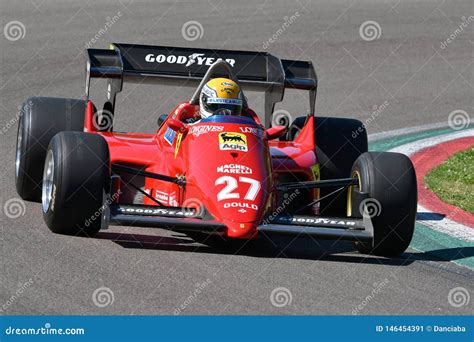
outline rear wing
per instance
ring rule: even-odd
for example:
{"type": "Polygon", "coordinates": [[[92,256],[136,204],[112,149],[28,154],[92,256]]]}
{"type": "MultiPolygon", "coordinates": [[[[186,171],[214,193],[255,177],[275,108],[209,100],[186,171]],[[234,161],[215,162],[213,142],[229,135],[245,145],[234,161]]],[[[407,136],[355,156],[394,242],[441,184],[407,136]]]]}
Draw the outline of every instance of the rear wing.
{"type": "Polygon", "coordinates": [[[312,63],[308,61],[282,60],[273,55],[266,52],[259,52],[203,49],[125,44],[113,43],[109,49],[87,49],[86,80],[86,96],[89,97],[91,78],[108,78],[107,109],[114,112],[116,94],[122,90],[123,82],[167,84],[182,86],[194,86],[198,85],[211,64],[220,59],[226,60],[231,66],[233,73],[245,90],[265,91],[265,126],[270,128],[272,115],[276,103],[283,100],[285,88],[289,88],[305,90],[309,91],[310,114],[314,115],[317,86],[317,78],[312,63]]]}

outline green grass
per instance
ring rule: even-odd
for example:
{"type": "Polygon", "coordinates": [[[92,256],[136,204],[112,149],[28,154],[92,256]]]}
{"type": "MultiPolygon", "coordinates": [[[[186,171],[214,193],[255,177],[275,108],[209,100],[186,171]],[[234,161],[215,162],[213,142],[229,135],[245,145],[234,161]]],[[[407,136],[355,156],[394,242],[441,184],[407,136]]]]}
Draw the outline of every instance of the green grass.
{"type": "Polygon", "coordinates": [[[425,178],[425,184],[444,201],[471,213],[474,213],[474,146],[469,149],[452,156],[442,164],[432,170],[425,178]]]}

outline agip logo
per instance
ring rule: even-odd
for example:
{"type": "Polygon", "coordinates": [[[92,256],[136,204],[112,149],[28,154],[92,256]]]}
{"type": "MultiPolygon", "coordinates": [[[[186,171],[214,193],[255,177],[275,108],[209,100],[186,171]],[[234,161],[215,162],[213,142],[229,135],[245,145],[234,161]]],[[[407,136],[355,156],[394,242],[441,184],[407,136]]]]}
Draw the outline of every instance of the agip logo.
{"type": "Polygon", "coordinates": [[[247,139],[245,135],[240,133],[232,132],[223,132],[219,134],[219,142],[220,150],[234,150],[238,151],[247,152],[248,150],[247,139]]]}

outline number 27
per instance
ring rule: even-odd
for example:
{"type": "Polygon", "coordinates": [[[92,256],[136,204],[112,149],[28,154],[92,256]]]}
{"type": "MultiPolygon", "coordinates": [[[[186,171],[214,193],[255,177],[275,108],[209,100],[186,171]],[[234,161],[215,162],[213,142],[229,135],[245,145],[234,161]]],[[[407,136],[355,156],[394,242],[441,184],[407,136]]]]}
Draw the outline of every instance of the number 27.
{"type": "Polygon", "coordinates": [[[238,188],[239,182],[246,183],[250,184],[250,186],[244,198],[244,199],[254,201],[261,187],[260,182],[254,179],[246,177],[239,177],[239,180],[231,176],[222,176],[215,181],[215,185],[226,184],[224,188],[217,194],[217,200],[220,201],[227,199],[236,199],[240,198],[239,193],[233,191],[238,188]]]}

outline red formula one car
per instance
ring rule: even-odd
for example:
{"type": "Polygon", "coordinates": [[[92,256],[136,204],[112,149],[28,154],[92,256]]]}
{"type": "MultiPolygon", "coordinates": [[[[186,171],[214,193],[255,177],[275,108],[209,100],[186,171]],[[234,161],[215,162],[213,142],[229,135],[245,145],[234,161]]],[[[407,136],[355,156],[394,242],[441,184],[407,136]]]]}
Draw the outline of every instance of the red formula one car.
{"type": "Polygon", "coordinates": [[[110,50],[87,49],[86,100],[34,97],[24,102],[19,123],[16,159],[16,188],[22,199],[41,202],[45,223],[55,233],[76,235],[81,234],[91,235],[111,225],[146,226],[184,231],[193,237],[218,236],[224,240],[253,239],[272,234],[308,235],[319,238],[353,240],[361,252],[388,256],[403,253],[410,243],[414,228],[417,201],[416,178],[410,159],[401,154],[367,151],[367,136],[364,125],[358,120],[314,116],[317,78],[311,62],[280,59],[268,53],[117,44],[112,44],[110,50]],[[124,82],[177,84],[198,87],[190,101],[181,103],[167,115],[160,117],[156,133],[115,132],[112,125],[116,98],[124,82]],[[265,108],[262,123],[244,101],[242,115],[223,115],[219,112],[189,125],[182,117],[199,106],[199,95],[204,85],[213,78],[223,76],[238,83],[242,90],[265,91],[265,108]],[[280,116],[280,126],[272,118],[275,104],[282,100],[286,88],[309,91],[310,114],[288,122],[288,116],[280,116]],[[89,99],[90,85],[93,78],[104,78],[108,81],[107,98],[99,111],[89,99]]]}

